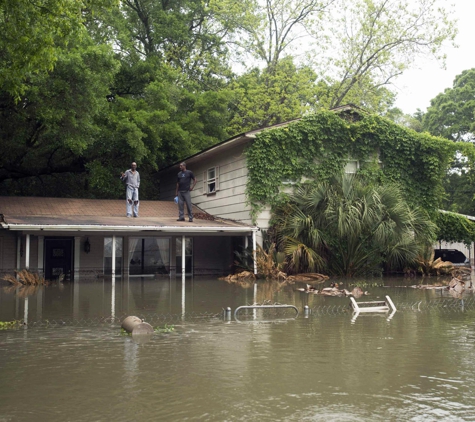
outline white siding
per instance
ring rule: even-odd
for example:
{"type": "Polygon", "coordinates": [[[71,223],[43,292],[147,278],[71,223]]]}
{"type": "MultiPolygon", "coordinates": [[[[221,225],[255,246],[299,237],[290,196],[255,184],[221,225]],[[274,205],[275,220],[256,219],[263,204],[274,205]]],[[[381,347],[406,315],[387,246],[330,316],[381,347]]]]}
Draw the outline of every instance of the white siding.
{"type": "MultiPolygon", "coordinates": [[[[187,162],[187,169],[192,171],[197,179],[197,183],[195,188],[191,193],[192,203],[212,215],[219,217],[251,223],[250,208],[246,203],[246,198],[245,194],[248,176],[246,164],[246,158],[243,152],[245,147],[241,145],[227,150],[218,154],[207,156],[206,160],[187,162]],[[216,193],[205,195],[204,190],[203,175],[208,169],[214,167],[219,167],[219,189],[216,193]]],[[[160,200],[172,200],[175,195],[176,183],[176,176],[179,171],[178,166],[160,174],[160,185],[161,189],[160,196],[160,200]]]]}

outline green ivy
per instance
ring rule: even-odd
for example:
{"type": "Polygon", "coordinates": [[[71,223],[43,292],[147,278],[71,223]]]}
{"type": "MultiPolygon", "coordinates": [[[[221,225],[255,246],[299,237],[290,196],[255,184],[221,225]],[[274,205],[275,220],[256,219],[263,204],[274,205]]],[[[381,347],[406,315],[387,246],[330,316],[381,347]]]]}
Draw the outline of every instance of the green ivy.
{"type": "Polygon", "coordinates": [[[456,242],[461,242],[468,246],[475,241],[475,224],[466,217],[462,215],[446,212],[437,214],[436,221],[438,228],[437,241],[456,242]]]}
{"type": "Polygon", "coordinates": [[[408,203],[425,208],[434,219],[444,196],[442,180],[456,153],[464,154],[472,164],[475,160],[475,147],[469,143],[457,143],[425,133],[418,133],[412,130],[398,125],[383,117],[358,111],[352,110],[343,112],[322,111],[305,117],[286,126],[260,132],[246,150],[249,173],[247,196],[251,208],[254,221],[261,210],[266,206],[272,206],[285,199],[282,189],[289,180],[297,184],[310,182],[320,179],[326,180],[336,173],[341,172],[349,158],[359,160],[360,166],[358,172],[376,183],[397,182],[403,187],[408,203]]]}

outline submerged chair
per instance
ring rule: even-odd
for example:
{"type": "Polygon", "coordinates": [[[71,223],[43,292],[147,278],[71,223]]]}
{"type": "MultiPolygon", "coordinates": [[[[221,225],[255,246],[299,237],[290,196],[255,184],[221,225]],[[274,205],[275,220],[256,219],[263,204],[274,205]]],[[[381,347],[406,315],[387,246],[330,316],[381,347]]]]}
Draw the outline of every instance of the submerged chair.
{"type": "Polygon", "coordinates": [[[393,313],[396,311],[396,308],[389,296],[386,296],[386,300],[380,301],[357,302],[353,297],[350,297],[350,303],[352,307],[354,312],[358,313],[363,312],[387,312],[391,309],[393,313]]]}

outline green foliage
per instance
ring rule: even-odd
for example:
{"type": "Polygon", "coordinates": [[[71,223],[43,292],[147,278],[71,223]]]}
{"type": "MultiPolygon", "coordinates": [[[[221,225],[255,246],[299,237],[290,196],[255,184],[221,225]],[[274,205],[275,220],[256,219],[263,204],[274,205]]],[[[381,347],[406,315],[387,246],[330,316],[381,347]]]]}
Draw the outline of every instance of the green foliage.
{"type": "Polygon", "coordinates": [[[18,100],[27,89],[27,82],[33,75],[45,75],[53,69],[63,48],[67,47],[68,43],[77,41],[86,35],[84,24],[88,16],[103,7],[112,8],[117,2],[113,0],[98,0],[93,2],[89,0],[38,0],[34,1],[24,0],[1,0],[0,5],[0,87],[18,100]]]}
{"type": "Polygon", "coordinates": [[[452,243],[459,242],[464,243],[469,247],[475,240],[475,223],[469,220],[469,219],[462,215],[446,212],[437,214],[435,221],[438,228],[437,235],[437,240],[439,241],[454,242],[452,243]]]}
{"type": "Polygon", "coordinates": [[[0,321],[0,332],[1,330],[18,329],[21,325],[21,321],[20,321],[14,320],[16,321],[0,321]]]}
{"type": "MultiPolygon", "coordinates": [[[[339,112],[321,111],[284,127],[260,132],[247,151],[249,175],[247,195],[255,217],[264,206],[277,204],[285,200],[285,189],[289,182],[298,186],[305,183],[328,180],[331,176],[340,173],[350,159],[359,161],[358,173],[375,182],[395,182],[402,186],[405,199],[411,204],[421,206],[432,215],[439,207],[444,196],[442,180],[448,165],[461,145],[423,133],[418,133],[395,124],[384,118],[352,110],[339,112]]],[[[465,143],[466,154],[473,156],[474,147],[465,143]]]]}
{"type": "Polygon", "coordinates": [[[393,184],[377,185],[372,182],[366,183],[363,178],[349,175],[342,175],[326,181],[320,181],[302,186],[292,195],[287,202],[274,207],[274,228],[281,246],[288,258],[288,270],[293,273],[322,271],[334,275],[351,276],[380,273],[384,266],[388,269],[398,269],[415,261],[421,249],[435,240],[435,226],[423,210],[409,206],[404,199],[401,189],[393,184]]]}
{"type": "Polygon", "coordinates": [[[61,190],[54,190],[62,181],[47,183],[57,174],[66,174],[62,179],[63,183],[70,181],[72,189],[68,192],[73,196],[77,193],[78,182],[82,177],[70,179],[67,175],[83,173],[85,169],[84,161],[89,152],[97,152],[95,142],[101,132],[99,120],[108,107],[106,97],[116,68],[116,64],[108,47],[94,46],[86,41],[59,52],[55,67],[49,74],[39,74],[31,77],[25,89],[25,95],[19,103],[5,91],[0,91],[0,137],[3,143],[4,152],[0,158],[0,182],[9,180],[8,191],[11,194],[19,191],[28,194],[41,194],[45,183],[49,186],[45,193],[57,192],[52,196],[61,195],[61,190]],[[31,178],[31,184],[22,182],[26,178],[31,178]]]}
{"type": "Polygon", "coordinates": [[[245,131],[261,128],[291,120],[303,116],[317,101],[318,87],[315,83],[317,76],[308,66],[297,67],[293,62],[292,58],[288,57],[263,70],[253,69],[240,76],[231,84],[232,102],[231,109],[232,113],[228,133],[235,134],[245,131]]]}
{"type": "Polygon", "coordinates": [[[154,327],[154,331],[158,333],[170,333],[175,331],[175,329],[173,325],[170,325],[166,324],[162,327],[154,327]]]}
{"type": "Polygon", "coordinates": [[[424,116],[423,121],[424,129],[435,135],[440,136],[456,141],[475,141],[475,69],[469,69],[456,76],[452,88],[448,88],[442,93],[438,95],[431,101],[431,105],[424,116]]]}

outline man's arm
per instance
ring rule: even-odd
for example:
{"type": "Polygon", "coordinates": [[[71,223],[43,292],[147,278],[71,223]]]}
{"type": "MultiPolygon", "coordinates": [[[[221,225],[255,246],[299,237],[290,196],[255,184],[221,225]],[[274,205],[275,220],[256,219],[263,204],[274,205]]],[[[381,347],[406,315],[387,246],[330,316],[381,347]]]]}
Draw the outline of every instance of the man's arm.
{"type": "Polygon", "coordinates": [[[197,182],[196,178],[194,176],[193,179],[193,183],[190,188],[190,190],[191,192],[194,188],[197,182]]]}

